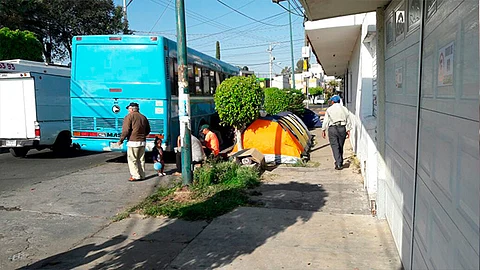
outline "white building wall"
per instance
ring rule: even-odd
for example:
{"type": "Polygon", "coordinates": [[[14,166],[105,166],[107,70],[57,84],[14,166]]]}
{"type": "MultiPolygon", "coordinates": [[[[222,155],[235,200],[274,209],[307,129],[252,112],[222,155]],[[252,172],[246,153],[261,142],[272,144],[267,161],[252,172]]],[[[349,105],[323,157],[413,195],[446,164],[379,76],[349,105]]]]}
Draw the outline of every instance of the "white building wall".
{"type": "Polygon", "coordinates": [[[364,185],[371,201],[376,199],[377,185],[377,150],[375,142],[375,136],[376,120],[373,115],[373,95],[372,91],[373,85],[372,81],[373,75],[373,64],[375,60],[374,56],[371,51],[363,41],[368,33],[369,25],[375,25],[375,13],[368,13],[363,16],[362,29],[357,39],[352,56],[349,62],[348,73],[349,78],[347,100],[347,106],[352,114],[351,117],[355,123],[352,131],[350,140],[361,166],[361,171],[364,178],[364,185]]]}

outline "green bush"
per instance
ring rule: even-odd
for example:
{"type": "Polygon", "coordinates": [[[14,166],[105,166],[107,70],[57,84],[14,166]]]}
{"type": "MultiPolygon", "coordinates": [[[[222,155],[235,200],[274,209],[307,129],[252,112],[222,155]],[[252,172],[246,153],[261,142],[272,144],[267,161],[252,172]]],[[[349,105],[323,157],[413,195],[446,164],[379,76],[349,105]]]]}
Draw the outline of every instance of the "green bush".
{"type": "Polygon", "coordinates": [[[147,215],[153,216],[157,216],[161,215],[173,218],[182,218],[188,220],[208,220],[229,212],[239,206],[248,205],[249,199],[245,189],[257,186],[260,182],[260,175],[257,169],[250,167],[243,167],[233,162],[224,162],[213,160],[207,163],[203,166],[195,170],[193,184],[187,191],[183,191],[183,198],[180,184],[171,188],[161,188],[138,205],[132,208],[128,211],[120,214],[115,217],[116,221],[126,218],[130,212],[139,211],[147,215]],[[175,199],[177,195],[181,197],[181,199],[175,199]],[[180,191],[180,195],[178,195],[176,191],[180,191]]]}
{"type": "Polygon", "coordinates": [[[304,106],[303,102],[306,96],[300,91],[302,90],[288,89],[268,88],[263,91],[265,92],[264,105],[265,110],[268,114],[273,115],[285,111],[289,111],[295,114],[300,115],[304,112],[304,106]]]}
{"type": "Polygon", "coordinates": [[[234,162],[212,162],[195,170],[194,175],[193,187],[197,189],[204,188],[211,185],[220,184],[231,187],[242,188],[249,188],[258,184],[259,178],[259,173],[256,169],[248,167],[242,167],[238,164],[234,162]]]}
{"type": "Polygon", "coordinates": [[[238,130],[257,119],[259,115],[259,110],[261,106],[263,98],[263,92],[259,85],[255,76],[244,77],[242,76],[237,76],[226,79],[218,86],[214,98],[216,109],[223,124],[234,127],[238,130]]]}
{"type": "Polygon", "coordinates": [[[42,54],[42,46],[41,44],[32,32],[27,31],[23,31],[17,30],[13,31],[6,27],[0,29],[0,60],[19,59],[29,60],[34,61],[43,61],[42,54]]]}

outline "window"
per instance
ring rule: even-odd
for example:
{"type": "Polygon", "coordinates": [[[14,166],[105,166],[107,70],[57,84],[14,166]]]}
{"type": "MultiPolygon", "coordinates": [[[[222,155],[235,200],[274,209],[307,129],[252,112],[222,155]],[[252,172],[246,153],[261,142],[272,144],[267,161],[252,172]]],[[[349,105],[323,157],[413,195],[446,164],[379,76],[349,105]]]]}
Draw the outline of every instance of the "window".
{"type": "Polygon", "coordinates": [[[179,96],[178,95],[178,69],[177,60],[173,58],[171,58],[169,62],[170,64],[170,70],[171,88],[171,95],[179,96]]]}
{"type": "Polygon", "coordinates": [[[210,70],[206,68],[202,68],[202,73],[203,87],[203,91],[204,95],[209,95],[210,93],[209,89],[210,89],[211,82],[210,75],[210,70]]]}
{"type": "Polygon", "coordinates": [[[194,67],[195,73],[194,71],[195,79],[195,89],[196,95],[203,95],[202,80],[202,75],[201,77],[202,71],[202,70],[200,67],[196,66],[194,67]]]}
{"type": "Polygon", "coordinates": [[[189,91],[190,95],[194,95],[196,94],[195,85],[194,66],[190,64],[189,64],[188,67],[188,83],[189,91]]]}

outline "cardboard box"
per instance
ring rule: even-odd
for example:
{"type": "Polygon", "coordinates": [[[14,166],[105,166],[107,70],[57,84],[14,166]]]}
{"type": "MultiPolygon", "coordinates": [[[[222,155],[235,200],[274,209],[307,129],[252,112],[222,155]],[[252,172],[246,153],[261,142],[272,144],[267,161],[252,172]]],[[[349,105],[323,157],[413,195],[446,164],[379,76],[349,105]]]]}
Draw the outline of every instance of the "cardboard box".
{"type": "Polygon", "coordinates": [[[248,166],[258,166],[258,167],[263,169],[265,165],[265,159],[263,154],[256,149],[254,148],[249,148],[237,152],[231,155],[231,159],[232,157],[237,163],[248,166]]]}

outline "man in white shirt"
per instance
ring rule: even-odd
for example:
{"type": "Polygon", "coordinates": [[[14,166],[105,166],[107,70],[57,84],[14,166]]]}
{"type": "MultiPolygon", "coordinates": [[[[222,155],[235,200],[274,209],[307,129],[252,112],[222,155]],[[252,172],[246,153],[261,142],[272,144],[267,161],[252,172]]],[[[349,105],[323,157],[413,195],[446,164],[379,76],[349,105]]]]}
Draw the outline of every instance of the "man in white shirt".
{"type": "Polygon", "coordinates": [[[332,150],[335,161],[335,169],[339,170],[343,169],[343,150],[345,139],[350,136],[351,123],[348,110],[340,104],[341,98],[337,95],[330,98],[331,106],[327,110],[325,114],[324,120],[322,124],[322,136],[325,140],[326,136],[326,130],[328,127],[328,134],[329,140],[332,150]]]}

